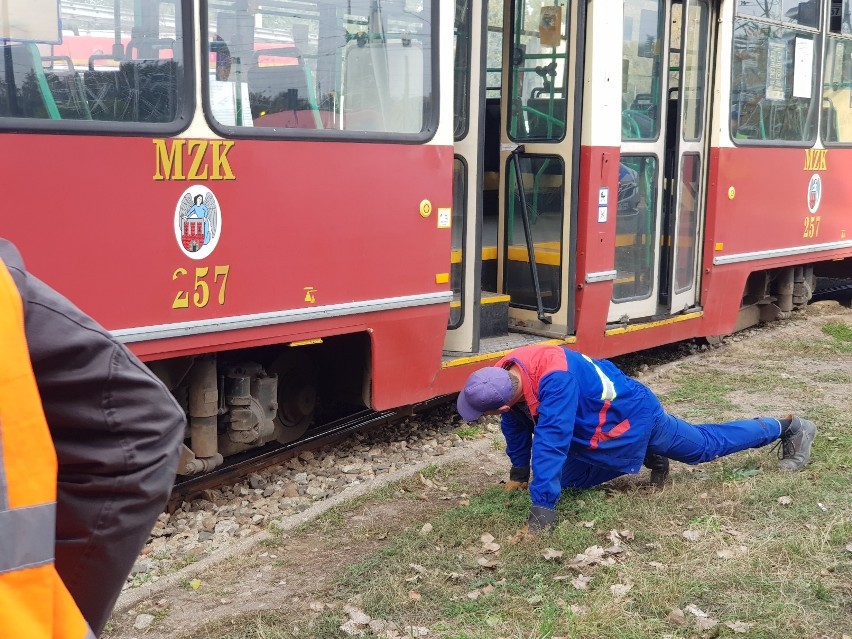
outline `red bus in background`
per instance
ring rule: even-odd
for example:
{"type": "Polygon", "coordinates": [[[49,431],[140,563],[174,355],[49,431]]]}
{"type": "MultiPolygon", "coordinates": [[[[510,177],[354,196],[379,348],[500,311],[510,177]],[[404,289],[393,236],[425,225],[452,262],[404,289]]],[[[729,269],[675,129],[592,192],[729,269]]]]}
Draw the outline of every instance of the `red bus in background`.
{"type": "Polygon", "coordinates": [[[523,344],[547,341],[605,357],[694,337],[722,335],[765,320],[781,319],[810,299],[817,275],[850,277],[848,165],[852,165],[850,0],[757,4],[709,0],[513,1],[483,6],[482,0],[260,0],[63,2],[52,15],[33,15],[23,0],[12,2],[0,49],[0,164],[4,177],[0,234],[18,244],[31,271],[62,292],[134,350],[170,387],[190,417],[181,473],[206,472],[233,453],[300,438],[310,429],[355,410],[400,408],[457,391],[469,373],[523,344]]]}

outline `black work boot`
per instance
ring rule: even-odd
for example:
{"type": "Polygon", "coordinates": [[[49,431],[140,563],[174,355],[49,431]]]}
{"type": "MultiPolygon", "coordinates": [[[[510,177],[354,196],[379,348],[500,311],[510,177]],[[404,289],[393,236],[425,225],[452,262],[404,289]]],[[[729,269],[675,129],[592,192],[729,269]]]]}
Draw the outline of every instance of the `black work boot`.
{"type": "Polygon", "coordinates": [[[670,468],[669,465],[669,459],[661,455],[655,454],[648,452],[642,464],[651,470],[650,483],[657,487],[662,487],[665,483],[668,477],[670,468]]]}
{"type": "Polygon", "coordinates": [[[793,472],[802,470],[809,460],[813,441],[817,432],[816,425],[807,420],[794,416],[789,419],[789,424],[786,424],[787,420],[782,420],[781,447],[781,459],[779,463],[779,470],[793,472]]]}

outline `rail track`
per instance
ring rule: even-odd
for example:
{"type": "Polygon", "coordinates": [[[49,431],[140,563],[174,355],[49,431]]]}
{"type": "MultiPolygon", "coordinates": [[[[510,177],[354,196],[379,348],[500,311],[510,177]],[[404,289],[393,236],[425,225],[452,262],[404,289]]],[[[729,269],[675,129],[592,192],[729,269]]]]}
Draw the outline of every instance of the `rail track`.
{"type": "Polygon", "coordinates": [[[312,428],[300,440],[287,444],[272,444],[231,457],[221,466],[210,472],[200,475],[178,477],[174,486],[167,511],[172,512],[183,501],[187,501],[207,489],[212,489],[240,479],[251,473],[282,463],[306,450],[312,450],[342,439],[351,433],[393,423],[417,413],[438,406],[451,400],[453,396],[442,396],[411,406],[382,411],[364,410],[312,428]]]}

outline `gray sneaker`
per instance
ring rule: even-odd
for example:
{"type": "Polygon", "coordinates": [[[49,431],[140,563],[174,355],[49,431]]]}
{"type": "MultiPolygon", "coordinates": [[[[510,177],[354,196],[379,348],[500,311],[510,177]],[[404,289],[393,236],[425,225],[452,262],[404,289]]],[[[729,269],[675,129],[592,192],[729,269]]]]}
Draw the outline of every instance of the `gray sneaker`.
{"type": "Polygon", "coordinates": [[[779,470],[793,472],[802,470],[808,462],[811,454],[811,447],[817,432],[816,424],[796,416],[791,419],[791,425],[781,431],[782,455],[779,464],[779,470]]]}

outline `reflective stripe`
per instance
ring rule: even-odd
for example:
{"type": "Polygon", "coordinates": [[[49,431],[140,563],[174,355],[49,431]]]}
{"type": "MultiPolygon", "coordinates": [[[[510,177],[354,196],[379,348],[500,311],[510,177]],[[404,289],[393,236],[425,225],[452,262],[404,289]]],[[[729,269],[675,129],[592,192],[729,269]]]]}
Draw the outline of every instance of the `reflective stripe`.
{"type": "Polygon", "coordinates": [[[776,249],[735,254],[714,257],[713,261],[714,265],[721,265],[773,258],[807,254],[821,251],[836,250],[852,248],[852,241],[846,240],[819,244],[802,246],[780,249],[776,249]]]}
{"type": "Polygon", "coordinates": [[[253,328],[371,313],[382,312],[399,309],[447,303],[452,302],[452,291],[440,292],[328,305],[309,308],[285,310],[201,320],[114,330],[109,331],[115,338],[124,343],[189,336],[215,332],[253,328]]]}
{"type": "Polygon", "coordinates": [[[2,420],[0,420],[0,511],[4,511],[8,509],[8,485],[5,472],[3,449],[2,427],[3,428],[2,420]]]}
{"type": "Polygon", "coordinates": [[[613,382],[604,373],[592,359],[585,355],[582,355],[595,369],[600,379],[603,388],[601,398],[602,401],[613,401],[617,396],[613,382]]]}
{"type": "Polygon", "coordinates": [[[56,520],[56,505],[52,503],[35,506],[18,508],[0,512],[0,574],[34,566],[52,563],[54,556],[54,540],[56,520]]]}
{"type": "Polygon", "coordinates": [[[611,270],[609,271],[595,272],[586,274],[585,279],[586,283],[595,283],[615,280],[617,277],[617,270],[611,270]]]}

